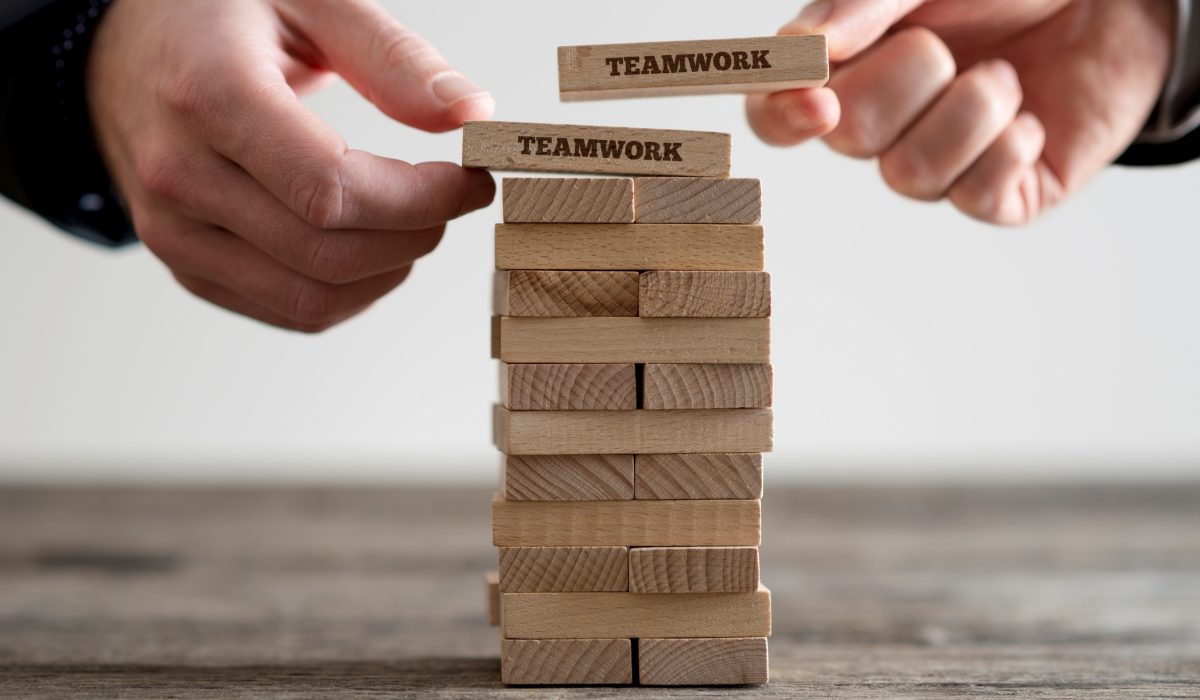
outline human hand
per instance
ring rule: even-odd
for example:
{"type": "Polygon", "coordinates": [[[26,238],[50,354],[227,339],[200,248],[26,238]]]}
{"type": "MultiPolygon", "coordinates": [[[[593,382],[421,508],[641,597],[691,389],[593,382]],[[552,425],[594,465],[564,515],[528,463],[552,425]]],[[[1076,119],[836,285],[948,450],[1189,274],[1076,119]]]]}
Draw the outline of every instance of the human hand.
{"type": "Polygon", "coordinates": [[[369,0],[122,0],[114,4],[99,27],[88,66],[88,99],[96,136],[142,240],[187,290],[216,304],[261,321],[294,330],[317,332],[355,315],[403,281],[415,260],[436,247],[447,221],[491,202],[495,187],[489,174],[448,163],[411,164],[348,148],[343,138],[299,102],[298,94],[316,87],[335,71],[389,116],[415,128],[438,132],[460,127],[465,120],[489,119],[494,107],[491,96],[451,69],[438,52],[369,0]]]}
{"type": "Polygon", "coordinates": [[[933,201],[946,197],[965,214],[996,224],[1023,224],[1074,191],[1123,152],[1144,125],[1165,83],[1172,47],[1175,0],[817,0],[779,31],[783,34],[826,33],[833,70],[827,87],[751,96],[746,104],[750,125],[765,142],[789,146],[821,135],[833,150],[857,158],[878,158],[882,177],[893,190],[918,200],[933,201]]]}

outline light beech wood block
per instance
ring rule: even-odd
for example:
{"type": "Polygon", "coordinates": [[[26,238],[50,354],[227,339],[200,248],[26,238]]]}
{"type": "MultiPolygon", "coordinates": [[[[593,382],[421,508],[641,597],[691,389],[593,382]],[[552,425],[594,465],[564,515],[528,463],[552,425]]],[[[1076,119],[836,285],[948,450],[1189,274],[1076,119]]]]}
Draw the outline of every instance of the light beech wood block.
{"type": "Polygon", "coordinates": [[[732,453],[712,453],[708,454],[643,454],[635,456],[635,499],[659,499],[678,500],[691,499],[761,499],[763,486],[762,456],[758,454],[732,453]]]}
{"type": "MultiPolygon", "coordinates": [[[[759,586],[759,559],[757,547],[744,546],[740,547],[646,547],[632,548],[628,554],[629,562],[628,591],[644,593],[727,593],[756,591],[759,586]]],[[[501,572],[503,578],[503,558],[501,572]]]]}
{"type": "Polygon", "coordinates": [[[768,364],[672,364],[650,363],[644,366],[642,406],[646,409],[705,409],[766,408],[772,405],[772,367],[768,364]]]}
{"type": "Polygon", "coordinates": [[[501,404],[512,410],[632,410],[637,408],[637,383],[635,364],[592,364],[570,363],[542,364],[516,364],[500,363],[501,404]]]}
{"type": "Polygon", "coordinates": [[[679,224],[751,224],[759,222],[761,217],[761,184],[758,179],[742,178],[668,178],[640,177],[633,180],[636,221],[640,223],[679,224]]]}
{"type": "Polygon", "coordinates": [[[769,681],[767,637],[683,639],[641,638],[638,644],[639,684],[649,686],[687,686],[765,684],[769,681]]]}
{"type": "Polygon", "coordinates": [[[770,273],[747,271],[652,271],[641,273],[639,281],[639,315],[646,317],[752,318],[770,316],[771,308],[770,273]]]}
{"type": "Polygon", "coordinates": [[[763,269],[763,227],[755,224],[497,224],[495,230],[495,267],[502,270],[609,270],[632,271],[659,270],[759,271],[763,269]]]}
{"type": "Polygon", "coordinates": [[[499,586],[501,592],[612,592],[629,590],[629,549],[621,546],[592,546],[588,547],[499,547],[499,586]]]}
{"type": "Polygon", "coordinates": [[[463,127],[462,166],[498,170],[598,174],[727,177],[730,169],[730,135],[726,133],[621,127],[487,121],[467,121],[463,127]]]}
{"type": "Polygon", "coordinates": [[[633,678],[632,641],[624,639],[501,639],[501,682],[510,685],[579,685],[632,684],[633,678]]]}
{"type": "Polygon", "coordinates": [[[770,361],[770,319],[620,318],[544,318],[500,317],[496,351],[500,360],[511,363],[717,363],[762,364],[770,361]]]}
{"type": "Polygon", "coordinates": [[[550,501],[626,500],[634,498],[634,456],[630,454],[616,454],[608,455],[585,454],[581,455],[505,455],[503,466],[503,494],[507,500],[550,501]]]}
{"type": "Polygon", "coordinates": [[[496,496],[493,501],[493,545],[501,547],[673,546],[758,546],[761,528],[761,509],[759,500],[611,501],[557,502],[553,501],[512,501],[496,496]]]}
{"type": "Polygon", "coordinates": [[[497,404],[494,411],[494,443],[506,455],[616,454],[711,452],[768,452],[772,446],[772,414],[770,409],[741,409],[602,411],[511,411],[497,404]]]}
{"type": "Polygon", "coordinates": [[[764,37],[567,46],[559,47],[558,54],[560,100],[566,101],[671,95],[771,92],[824,85],[829,79],[829,64],[825,38],[822,34],[764,37]]]}
{"type": "Polygon", "coordinates": [[[503,636],[511,639],[590,638],[636,638],[757,637],[769,636],[771,632],[770,593],[764,586],[751,593],[691,593],[670,595],[635,593],[501,593],[503,636]]]}
{"type": "Polygon", "coordinates": [[[634,223],[634,203],[633,180],[628,178],[503,178],[503,217],[505,222],[562,223],[634,223]]]}
{"type": "Polygon", "coordinates": [[[494,313],[499,316],[530,317],[583,317],[587,316],[628,317],[638,316],[639,274],[631,271],[510,270],[496,272],[494,280],[494,313]]]}
{"type": "Polygon", "coordinates": [[[488,623],[491,627],[500,625],[500,600],[499,577],[498,571],[490,571],[485,574],[486,604],[488,623]]]}

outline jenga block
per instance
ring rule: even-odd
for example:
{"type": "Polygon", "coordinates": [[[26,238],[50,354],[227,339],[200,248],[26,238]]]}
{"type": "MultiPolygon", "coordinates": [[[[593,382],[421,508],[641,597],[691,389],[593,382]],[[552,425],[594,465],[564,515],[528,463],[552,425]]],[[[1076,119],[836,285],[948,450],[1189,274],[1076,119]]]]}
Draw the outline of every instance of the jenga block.
{"type": "Polygon", "coordinates": [[[637,593],[501,593],[503,636],[511,639],[592,638],[628,637],[633,638],[669,638],[770,636],[771,630],[770,593],[764,586],[751,593],[693,593],[668,595],[637,593]]]}
{"type": "Polygon", "coordinates": [[[618,455],[504,455],[503,494],[507,500],[552,501],[627,500],[634,498],[634,456],[630,454],[618,455]]]}
{"type": "MultiPolygon", "coordinates": [[[[501,403],[511,410],[632,410],[637,408],[637,384],[635,364],[563,364],[500,364],[501,403]]],[[[728,385],[726,390],[733,390],[733,385],[728,385]]]]}
{"type": "MultiPolygon", "coordinates": [[[[756,591],[759,585],[759,559],[757,546],[734,547],[656,547],[634,548],[629,551],[629,591],[643,593],[727,593],[756,591]]],[[[502,587],[503,591],[503,557],[501,561],[502,587]]]]}
{"type": "Polygon", "coordinates": [[[504,500],[497,495],[493,502],[493,545],[501,547],[667,546],[758,546],[761,527],[760,501],[754,500],[619,501],[561,502],[504,500]]]}
{"type": "Polygon", "coordinates": [[[576,685],[631,684],[633,680],[632,645],[631,639],[501,639],[501,682],[510,685],[576,685]]]}
{"type": "Polygon", "coordinates": [[[708,409],[731,408],[770,408],[772,401],[772,369],[770,364],[671,364],[651,363],[644,366],[643,393],[643,409],[708,409]]]}
{"type": "Polygon", "coordinates": [[[730,135],[725,133],[618,127],[483,121],[467,121],[463,127],[462,166],[501,170],[636,175],[727,177],[730,169],[730,135]]]}
{"type": "Polygon", "coordinates": [[[758,454],[730,453],[711,454],[643,454],[635,456],[635,499],[761,499],[763,485],[762,456],[758,454]]]}
{"type": "Polygon", "coordinates": [[[770,273],[762,272],[715,271],[653,271],[640,274],[639,315],[646,317],[705,317],[709,318],[734,317],[768,317],[771,311],[770,273]]]}
{"type": "Polygon", "coordinates": [[[728,39],[571,46],[558,47],[560,99],[564,101],[669,95],[768,92],[825,85],[830,75],[825,36],[803,35],[728,39]]]}
{"type": "Polygon", "coordinates": [[[497,269],[584,270],[684,270],[757,271],[763,269],[763,229],[761,225],[697,224],[497,224],[495,230],[495,265],[497,269]]]}
{"type": "Polygon", "coordinates": [[[501,592],[570,592],[629,591],[629,563],[628,548],[619,546],[590,546],[586,547],[499,547],[499,584],[501,592]]]}
{"type": "Polygon", "coordinates": [[[500,317],[497,360],[514,363],[769,363],[770,345],[770,324],[768,318],[740,319],[638,318],[536,318],[500,317]]]}
{"type": "Polygon", "coordinates": [[[633,180],[628,178],[503,178],[503,217],[505,222],[566,223],[632,223],[634,219],[633,180]]]}
{"type": "Polygon", "coordinates": [[[729,178],[640,177],[633,180],[636,219],[637,223],[716,224],[751,224],[759,222],[761,215],[761,185],[759,179],[729,178]]]}
{"type": "Polygon", "coordinates": [[[494,440],[497,448],[509,455],[606,454],[676,453],[697,452],[768,452],[772,446],[772,414],[770,409],[727,409],[660,411],[511,411],[497,405],[494,411],[494,440]]]}
{"type": "Polygon", "coordinates": [[[639,278],[635,271],[581,271],[513,270],[496,272],[494,286],[494,313],[500,316],[565,317],[594,316],[638,316],[639,278]]]}
{"type": "Polygon", "coordinates": [[[486,603],[488,622],[489,626],[498,626],[500,623],[500,602],[499,575],[498,571],[490,571],[485,573],[486,603]]]}
{"type": "Polygon", "coordinates": [[[638,646],[639,684],[648,686],[721,685],[766,684],[769,679],[767,638],[762,636],[745,638],[673,639],[640,638],[638,646]]]}

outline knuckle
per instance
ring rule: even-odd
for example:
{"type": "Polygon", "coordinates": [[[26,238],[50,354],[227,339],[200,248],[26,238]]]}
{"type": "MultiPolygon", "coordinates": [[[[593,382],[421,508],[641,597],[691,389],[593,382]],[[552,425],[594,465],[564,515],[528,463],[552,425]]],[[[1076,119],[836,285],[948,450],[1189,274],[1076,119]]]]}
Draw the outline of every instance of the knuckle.
{"type": "Polygon", "coordinates": [[[336,289],[327,284],[313,281],[308,281],[295,284],[286,303],[286,311],[289,319],[306,326],[314,326],[331,325],[336,322],[336,316],[338,309],[338,294],[336,289]]]}
{"type": "Polygon", "coordinates": [[[326,165],[311,169],[296,176],[292,184],[291,199],[294,211],[308,224],[319,229],[327,229],[340,228],[345,218],[346,189],[338,165],[326,165]]]}
{"type": "Polygon", "coordinates": [[[207,103],[207,85],[201,77],[203,71],[186,71],[181,76],[169,78],[163,87],[161,99],[170,110],[182,116],[189,116],[201,113],[207,103]]]}
{"type": "Polygon", "coordinates": [[[171,149],[159,145],[147,148],[136,156],[135,167],[136,178],[142,190],[157,198],[171,202],[182,202],[189,196],[189,173],[171,149]]]}
{"type": "Polygon", "coordinates": [[[879,164],[881,175],[888,186],[895,191],[911,198],[926,201],[938,200],[941,194],[923,161],[915,154],[905,151],[891,151],[880,158],[879,164]]]}
{"type": "Polygon", "coordinates": [[[363,243],[358,237],[350,235],[326,234],[317,237],[309,252],[306,266],[308,274],[319,281],[335,284],[342,284],[360,279],[366,257],[363,243]]]}

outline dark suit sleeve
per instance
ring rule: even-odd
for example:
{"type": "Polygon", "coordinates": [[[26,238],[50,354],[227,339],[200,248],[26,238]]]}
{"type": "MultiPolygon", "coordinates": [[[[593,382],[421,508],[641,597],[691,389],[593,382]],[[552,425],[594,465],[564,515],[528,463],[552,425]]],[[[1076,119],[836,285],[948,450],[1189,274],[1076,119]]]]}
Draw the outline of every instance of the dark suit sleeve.
{"type": "Polygon", "coordinates": [[[41,216],[64,231],[104,245],[117,246],[137,240],[134,231],[96,146],[88,114],[84,80],[87,54],[95,30],[111,0],[0,0],[0,194],[41,216]]]}

